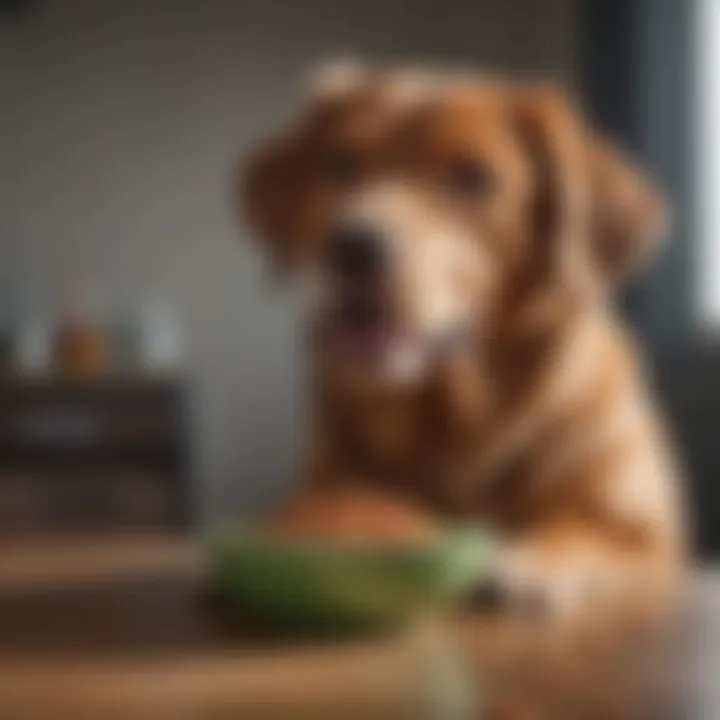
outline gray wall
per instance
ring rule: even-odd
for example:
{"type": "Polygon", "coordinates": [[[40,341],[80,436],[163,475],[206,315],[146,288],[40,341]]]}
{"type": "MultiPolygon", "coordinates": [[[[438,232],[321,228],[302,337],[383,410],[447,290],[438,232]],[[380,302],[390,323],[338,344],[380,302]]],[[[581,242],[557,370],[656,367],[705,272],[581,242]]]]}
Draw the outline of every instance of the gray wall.
{"type": "Polygon", "coordinates": [[[270,294],[262,281],[260,260],[251,244],[239,242],[227,203],[227,181],[232,162],[289,109],[304,69],[319,57],[354,51],[370,57],[439,60],[503,71],[533,71],[573,82],[573,0],[258,0],[251,2],[224,0],[39,0],[38,9],[19,20],[0,19],[0,282],[11,283],[26,295],[49,302],[75,281],[96,276],[117,302],[128,302],[162,289],[174,297],[186,321],[189,364],[196,383],[197,464],[206,510],[233,500],[251,508],[263,505],[288,483],[294,447],[302,431],[300,366],[295,341],[290,298],[270,294]]]}

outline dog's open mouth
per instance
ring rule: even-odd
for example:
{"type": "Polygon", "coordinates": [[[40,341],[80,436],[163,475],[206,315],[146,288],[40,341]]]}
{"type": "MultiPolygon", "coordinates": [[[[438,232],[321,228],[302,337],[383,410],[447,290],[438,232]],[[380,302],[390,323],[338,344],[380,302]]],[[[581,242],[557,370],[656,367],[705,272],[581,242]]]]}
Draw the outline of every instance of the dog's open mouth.
{"type": "Polygon", "coordinates": [[[346,359],[358,361],[377,361],[387,354],[400,334],[385,303],[379,297],[363,294],[343,298],[339,305],[332,323],[333,346],[336,353],[346,359]]]}
{"type": "Polygon", "coordinates": [[[458,325],[450,326],[430,337],[411,332],[397,317],[382,296],[370,295],[358,295],[343,298],[332,315],[327,338],[333,358],[344,365],[379,370],[398,379],[413,377],[434,363],[471,344],[473,337],[467,326],[458,325]]]}
{"type": "Polygon", "coordinates": [[[471,344],[474,337],[467,325],[451,324],[433,333],[414,332],[407,322],[403,322],[392,302],[381,293],[349,293],[339,298],[325,325],[324,344],[334,362],[343,367],[380,373],[387,378],[405,381],[416,377],[429,367],[471,344]]]}

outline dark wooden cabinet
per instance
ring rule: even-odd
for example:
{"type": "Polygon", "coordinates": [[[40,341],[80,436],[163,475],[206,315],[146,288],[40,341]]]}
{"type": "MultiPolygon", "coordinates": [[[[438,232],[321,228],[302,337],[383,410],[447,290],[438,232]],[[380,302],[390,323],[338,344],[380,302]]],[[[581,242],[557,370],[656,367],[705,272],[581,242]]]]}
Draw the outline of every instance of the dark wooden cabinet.
{"type": "Polygon", "coordinates": [[[189,477],[188,389],[185,380],[137,378],[81,380],[11,379],[0,383],[0,534],[90,531],[148,530],[182,528],[192,524],[194,506],[189,477]]]}

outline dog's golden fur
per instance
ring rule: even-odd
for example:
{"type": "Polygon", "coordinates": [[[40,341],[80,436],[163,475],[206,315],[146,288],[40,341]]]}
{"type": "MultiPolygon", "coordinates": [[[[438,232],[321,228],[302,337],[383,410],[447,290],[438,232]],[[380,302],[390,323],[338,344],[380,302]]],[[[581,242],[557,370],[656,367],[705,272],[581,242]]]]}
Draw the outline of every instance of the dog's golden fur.
{"type": "Polygon", "coordinates": [[[392,73],[361,77],[320,94],[287,134],[261,148],[244,179],[249,217],[277,263],[292,266],[313,262],[340,202],[316,177],[322,156],[345,132],[371,179],[402,173],[404,191],[384,196],[385,212],[414,247],[397,255],[402,272],[430,252],[422,236],[428,226],[458,253],[481,244],[482,253],[457,260],[466,273],[455,272],[452,284],[418,271],[427,292],[422,297],[405,288],[407,304],[420,306],[435,294],[454,311],[453,320],[476,312],[481,336],[434,361],[417,381],[406,383],[360,382],[338,373],[316,342],[314,363],[315,445],[301,485],[306,491],[339,484],[350,476],[406,493],[441,513],[487,520],[501,532],[503,543],[495,571],[513,599],[538,598],[556,617],[581,618],[602,607],[634,614],[662,607],[678,581],[683,555],[683,529],[674,458],[650,396],[635,348],[607,301],[612,290],[655,248],[663,227],[662,205],[652,187],[620,154],[582,122],[562,93],[552,88],[458,78],[442,79],[392,73]],[[477,203],[450,203],[440,187],[447,162],[459,152],[482,158],[500,189],[477,203]]]}

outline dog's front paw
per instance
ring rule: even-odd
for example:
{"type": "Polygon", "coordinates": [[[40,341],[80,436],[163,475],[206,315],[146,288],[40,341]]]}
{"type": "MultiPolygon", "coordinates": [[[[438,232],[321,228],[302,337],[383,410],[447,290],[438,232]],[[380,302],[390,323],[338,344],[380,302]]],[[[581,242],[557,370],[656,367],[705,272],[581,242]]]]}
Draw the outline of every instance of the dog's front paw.
{"type": "Polygon", "coordinates": [[[518,545],[504,550],[498,554],[489,571],[478,583],[470,594],[469,607],[480,611],[514,613],[539,620],[570,617],[589,605],[597,595],[598,585],[598,575],[595,568],[582,557],[548,556],[533,546],[518,545]]]}

